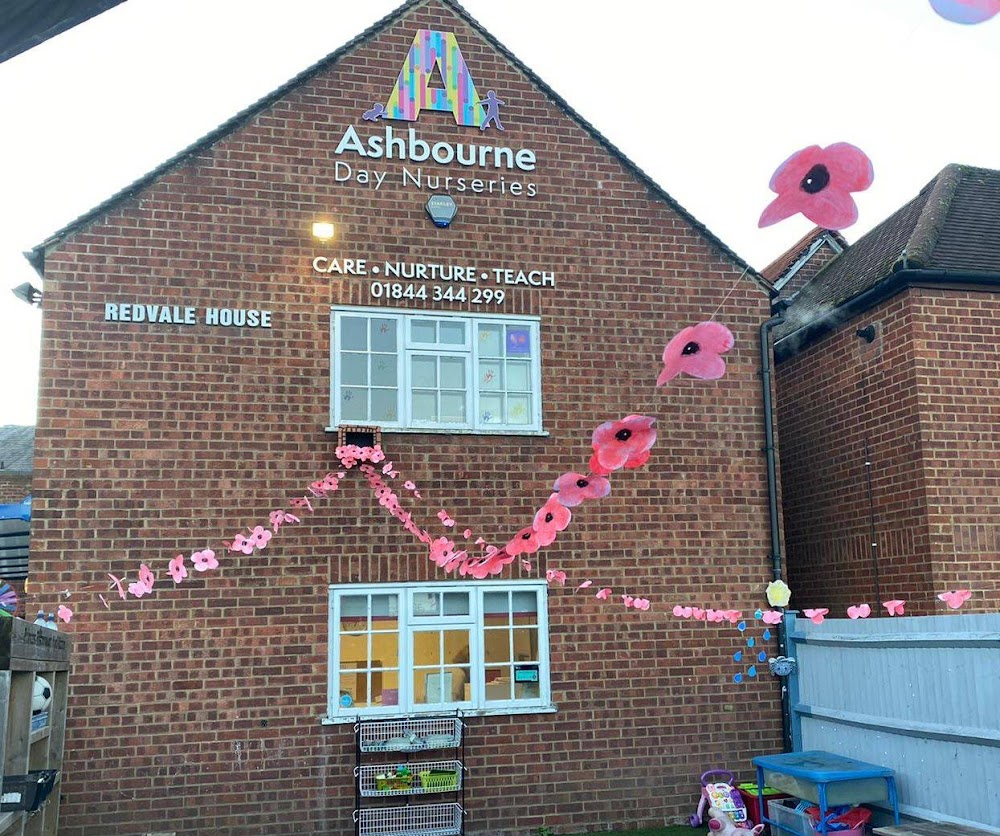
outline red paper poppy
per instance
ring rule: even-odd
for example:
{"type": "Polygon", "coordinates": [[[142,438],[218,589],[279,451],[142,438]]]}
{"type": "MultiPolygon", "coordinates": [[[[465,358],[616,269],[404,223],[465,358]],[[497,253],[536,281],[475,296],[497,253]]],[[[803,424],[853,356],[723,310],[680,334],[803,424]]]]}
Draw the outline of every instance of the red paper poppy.
{"type": "Polygon", "coordinates": [[[606,422],[595,429],[592,439],[596,462],[605,474],[623,467],[632,468],[639,466],[649,459],[649,451],[656,439],[655,418],[637,415],[630,415],[625,418],[615,422],[606,422]]]}
{"type": "Polygon", "coordinates": [[[531,554],[537,552],[540,546],[536,538],[536,534],[531,526],[527,526],[517,533],[503,549],[509,555],[515,557],[521,554],[531,554]]]}
{"type": "Polygon", "coordinates": [[[1000,0],[930,0],[931,6],[942,17],[950,21],[962,24],[977,24],[990,19],[1000,12],[1000,0]]]}
{"type": "Polygon", "coordinates": [[[559,503],[567,507],[574,507],[580,505],[585,499],[596,499],[608,496],[611,491],[610,481],[602,475],[586,475],[574,472],[568,472],[559,477],[555,482],[553,487],[559,503]]]}
{"type": "Polygon", "coordinates": [[[847,143],[837,143],[824,148],[814,145],[796,152],[781,164],[773,175],[769,186],[778,196],[766,207],[759,220],[759,227],[766,227],[801,212],[812,222],[825,229],[839,230],[852,225],[858,218],[857,207],[850,193],[867,189],[873,183],[874,175],[872,163],[860,149],[847,143]]]}
{"type": "Polygon", "coordinates": [[[669,341],[664,349],[662,357],[664,367],[655,383],[658,388],[682,372],[693,377],[703,379],[718,379],[724,375],[726,367],[725,362],[720,355],[729,351],[734,346],[734,336],[727,327],[713,321],[707,321],[683,329],[669,341]]]}
{"type": "Polygon", "coordinates": [[[570,510],[559,502],[559,494],[553,493],[542,508],[536,514],[532,526],[535,534],[535,538],[539,546],[546,546],[551,544],[556,538],[557,533],[566,529],[570,522],[572,514],[570,510]]]}

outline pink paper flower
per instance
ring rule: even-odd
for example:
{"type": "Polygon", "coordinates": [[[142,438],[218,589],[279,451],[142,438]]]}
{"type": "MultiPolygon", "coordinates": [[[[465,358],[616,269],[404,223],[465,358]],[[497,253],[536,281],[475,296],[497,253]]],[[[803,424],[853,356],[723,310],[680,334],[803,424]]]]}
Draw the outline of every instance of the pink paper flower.
{"type": "Polygon", "coordinates": [[[524,571],[531,572],[532,570],[532,563],[525,559],[521,559],[521,566],[524,571]]]}
{"type": "Polygon", "coordinates": [[[817,225],[825,229],[838,230],[852,225],[858,218],[857,207],[850,193],[867,189],[873,183],[874,175],[872,163],[861,150],[850,144],[841,142],[823,148],[813,145],[796,152],[780,165],[771,179],[770,189],[778,195],[764,211],[759,219],[759,227],[766,227],[800,212],[817,225]]]}
{"type": "Polygon", "coordinates": [[[761,617],[764,623],[768,625],[775,625],[780,624],[783,618],[783,614],[781,612],[773,610],[767,610],[762,612],[761,617]]]}
{"type": "Polygon", "coordinates": [[[1000,12],[1000,0],[930,0],[931,7],[942,17],[952,22],[969,25],[977,24],[990,19],[1000,12]]]}
{"type": "Polygon", "coordinates": [[[471,537],[472,531],[472,530],[467,528],[463,531],[463,535],[464,539],[468,539],[471,537]]]}
{"type": "Polygon", "coordinates": [[[308,497],[290,499],[290,505],[295,508],[306,508],[310,511],[314,510],[308,497]]]}
{"type": "Polygon", "coordinates": [[[570,510],[559,502],[557,493],[553,493],[542,507],[535,515],[532,527],[535,533],[535,539],[539,546],[549,546],[556,538],[557,533],[566,529],[571,521],[572,514],[570,510]]]}
{"type": "Polygon", "coordinates": [[[532,554],[538,551],[539,544],[532,526],[529,526],[524,528],[515,535],[506,546],[504,550],[509,554],[514,556],[518,556],[522,554],[532,554]]]}
{"type": "Polygon", "coordinates": [[[398,471],[394,469],[392,461],[382,467],[382,473],[390,478],[395,478],[399,475],[398,471]]]}
{"type": "Polygon", "coordinates": [[[602,588],[595,594],[595,598],[602,600],[608,600],[612,593],[612,588],[602,588]]]}
{"type": "Polygon", "coordinates": [[[292,524],[301,522],[300,518],[294,515],[287,513],[282,510],[277,510],[270,513],[269,518],[274,532],[276,533],[282,524],[292,524]]]}
{"type": "Polygon", "coordinates": [[[147,592],[151,592],[155,582],[155,575],[146,564],[142,563],[138,574],[139,582],[146,587],[147,592]]]}
{"type": "Polygon", "coordinates": [[[430,557],[433,562],[440,567],[444,567],[455,557],[455,543],[447,537],[442,536],[432,541],[430,545],[430,557]]]}
{"type": "Polygon", "coordinates": [[[577,586],[577,591],[588,588],[592,585],[592,581],[586,580],[577,586]]]}
{"type": "Polygon", "coordinates": [[[723,611],[724,619],[729,621],[730,624],[735,625],[742,619],[742,612],[737,610],[727,610],[723,611]]]}
{"type": "Polygon", "coordinates": [[[263,527],[258,525],[253,528],[250,535],[246,540],[253,544],[254,548],[261,549],[265,548],[273,536],[272,532],[263,527]]]}
{"type": "Polygon", "coordinates": [[[152,592],[140,581],[129,583],[128,590],[134,597],[139,598],[152,592]]]}
{"type": "Polygon", "coordinates": [[[122,600],[125,600],[126,596],[122,584],[122,579],[119,578],[112,574],[108,573],[108,576],[111,580],[113,585],[117,590],[119,595],[122,600]]]}
{"type": "Polygon", "coordinates": [[[622,594],[621,598],[625,608],[631,608],[634,602],[634,597],[628,594],[622,594]]]}
{"type": "Polygon", "coordinates": [[[254,545],[252,541],[247,538],[241,533],[237,533],[234,537],[231,543],[227,544],[229,551],[241,553],[248,555],[252,554],[254,550],[254,545]]]}
{"type": "Polygon", "coordinates": [[[725,362],[720,355],[729,351],[734,346],[734,336],[727,327],[713,321],[707,321],[683,329],[669,341],[664,349],[662,357],[664,366],[656,382],[658,388],[682,372],[693,377],[703,379],[718,379],[724,375],[726,367],[725,362]]]}
{"type": "Polygon", "coordinates": [[[56,612],[57,617],[67,624],[71,621],[73,614],[73,610],[64,605],[60,604],[56,612]]]}
{"type": "Polygon", "coordinates": [[[447,512],[443,509],[438,512],[437,516],[445,527],[453,527],[456,525],[455,520],[451,518],[447,512]]]}
{"type": "Polygon", "coordinates": [[[829,613],[828,609],[821,608],[819,609],[804,609],[802,613],[816,625],[823,623],[825,616],[829,613]]]}
{"type": "Polygon", "coordinates": [[[970,599],[972,594],[970,590],[964,589],[959,589],[938,594],[938,599],[944,602],[952,609],[959,609],[966,601],[970,599]]]}
{"type": "Polygon", "coordinates": [[[183,555],[179,554],[169,561],[168,567],[168,571],[175,584],[181,583],[188,575],[183,555]]]}
{"type": "Polygon", "coordinates": [[[609,480],[602,475],[586,475],[574,472],[568,472],[559,477],[555,482],[553,488],[557,495],[559,503],[567,507],[575,507],[581,504],[585,499],[598,499],[608,496],[612,490],[609,480]]]}
{"type": "Polygon", "coordinates": [[[889,616],[904,615],[904,607],[907,601],[898,599],[894,599],[885,602],[881,605],[886,608],[889,616]]]}
{"type": "Polygon", "coordinates": [[[863,619],[869,617],[871,613],[871,607],[866,603],[855,606],[849,606],[847,609],[847,613],[850,619],[863,619]]]}
{"type": "Polygon", "coordinates": [[[215,552],[211,548],[193,553],[190,558],[196,572],[202,572],[214,569],[218,567],[219,563],[215,556],[215,552]]]}
{"type": "Polygon", "coordinates": [[[702,621],[706,619],[706,610],[696,607],[692,607],[692,616],[695,620],[702,621]]]}
{"type": "Polygon", "coordinates": [[[641,611],[647,611],[650,609],[651,603],[648,599],[638,597],[633,600],[633,609],[641,611]]]}
{"type": "Polygon", "coordinates": [[[563,571],[550,569],[546,571],[546,579],[548,583],[557,583],[561,585],[565,584],[567,577],[566,573],[563,571]]]}
{"type": "Polygon", "coordinates": [[[673,614],[674,616],[687,619],[692,617],[692,607],[687,606],[675,605],[673,608],[673,614]]]}
{"type": "Polygon", "coordinates": [[[637,415],[630,415],[618,421],[606,422],[595,429],[592,438],[592,444],[600,468],[613,471],[623,467],[630,468],[641,466],[649,457],[649,450],[656,441],[655,418],[637,415]]]}

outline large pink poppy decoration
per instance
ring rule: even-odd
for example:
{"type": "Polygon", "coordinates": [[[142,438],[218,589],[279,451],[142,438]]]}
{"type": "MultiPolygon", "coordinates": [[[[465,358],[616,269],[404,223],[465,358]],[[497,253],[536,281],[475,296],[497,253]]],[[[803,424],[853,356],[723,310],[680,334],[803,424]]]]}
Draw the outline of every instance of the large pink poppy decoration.
{"type": "Polygon", "coordinates": [[[969,25],[981,23],[992,18],[1000,12],[1000,0],[930,0],[931,7],[942,17],[952,22],[969,25]]]}
{"type": "Polygon", "coordinates": [[[606,422],[595,429],[592,438],[593,454],[591,469],[595,474],[602,470],[604,475],[618,469],[639,467],[648,460],[650,449],[656,441],[655,418],[637,415],[630,415],[618,421],[606,422]]]}
{"type": "Polygon", "coordinates": [[[841,230],[857,222],[858,210],[851,193],[866,190],[873,183],[874,171],[870,160],[859,148],[847,143],[836,143],[825,148],[813,145],[796,152],[781,164],[772,177],[769,186],[778,196],[766,207],[759,220],[759,227],[766,227],[799,213],[823,229],[841,230]]]}
{"type": "Polygon", "coordinates": [[[707,321],[683,329],[669,341],[663,352],[662,358],[664,366],[655,384],[659,388],[682,372],[692,377],[711,380],[720,378],[724,375],[726,367],[725,362],[720,355],[730,350],[734,344],[734,336],[727,327],[713,321],[707,321]]]}

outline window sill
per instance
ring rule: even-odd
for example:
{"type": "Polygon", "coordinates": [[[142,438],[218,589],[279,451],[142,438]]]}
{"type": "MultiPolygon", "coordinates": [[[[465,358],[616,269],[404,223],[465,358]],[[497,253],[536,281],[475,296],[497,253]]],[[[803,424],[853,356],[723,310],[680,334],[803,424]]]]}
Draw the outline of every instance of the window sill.
{"type": "MultiPolygon", "coordinates": [[[[559,710],[555,704],[550,704],[546,706],[536,706],[514,707],[510,706],[481,709],[470,709],[462,710],[458,716],[463,717],[481,717],[555,713],[559,710]]],[[[454,713],[444,710],[439,713],[357,714],[350,716],[329,717],[325,716],[320,718],[321,725],[340,725],[357,723],[358,719],[365,720],[386,720],[430,717],[454,713]]]]}
{"type": "MultiPolygon", "coordinates": [[[[458,435],[497,436],[544,437],[549,437],[549,432],[542,430],[526,430],[498,429],[494,430],[478,429],[424,428],[392,428],[380,427],[383,436],[390,434],[435,434],[458,435]]],[[[327,426],[324,431],[328,433],[338,433],[339,427],[327,426]]]]}

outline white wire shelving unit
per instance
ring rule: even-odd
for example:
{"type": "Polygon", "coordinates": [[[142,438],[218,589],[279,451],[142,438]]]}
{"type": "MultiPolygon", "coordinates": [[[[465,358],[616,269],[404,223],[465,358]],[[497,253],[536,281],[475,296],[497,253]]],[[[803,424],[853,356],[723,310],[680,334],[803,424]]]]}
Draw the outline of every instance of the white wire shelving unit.
{"type": "Polygon", "coordinates": [[[381,764],[365,765],[355,769],[362,797],[384,797],[453,792],[461,789],[464,769],[462,763],[456,759],[406,764],[412,771],[412,785],[404,788],[379,789],[380,785],[391,783],[398,764],[381,764]],[[426,775],[435,771],[438,775],[426,775]]]}
{"type": "Polygon", "coordinates": [[[416,834],[423,836],[457,836],[462,833],[464,812],[461,805],[456,802],[438,804],[364,809],[355,812],[355,820],[358,827],[359,836],[412,836],[416,834]]]}

